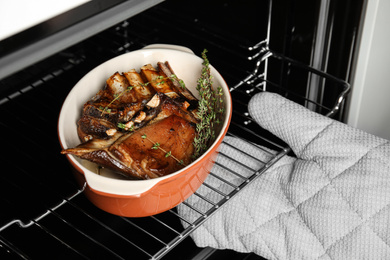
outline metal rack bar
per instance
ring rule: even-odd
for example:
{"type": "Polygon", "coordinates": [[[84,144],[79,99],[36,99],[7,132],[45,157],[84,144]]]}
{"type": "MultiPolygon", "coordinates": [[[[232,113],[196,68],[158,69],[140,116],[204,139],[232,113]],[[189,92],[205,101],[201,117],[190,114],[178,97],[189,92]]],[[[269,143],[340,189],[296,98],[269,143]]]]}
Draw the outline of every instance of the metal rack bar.
{"type": "MultiPolygon", "coordinates": [[[[237,183],[233,183],[218,175],[215,171],[210,172],[210,176],[229,186],[229,190],[221,190],[211,184],[206,180],[202,186],[212,194],[217,196],[218,200],[213,200],[197,191],[193,195],[208,205],[206,209],[202,209],[192,204],[190,200],[183,202],[183,206],[188,207],[193,213],[194,219],[189,219],[177,213],[175,208],[164,213],[175,219],[173,224],[160,215],[148,217],[144,221],[149,221],[167,231],[162,234],[155,234],[149,227],[149,222],[145,223],[136,219],[103,215],[79,204],[83,196],[79,196],[83,190],[77,190],[72,194],[29,222],[25,222],[21,219],[14,219],[0,228],[0,245],[27,260],[28,255],[10,241],[5,238],[6,233],[16,229],[28,230],[37,227],[71,251],[79,256],[88,258],[87,253],[79,252],[76,246],[56,232],[58,232],[48,219],[60,222],[70,229],[114,257],[121,259],[127,259],[123,252],[119,252],[107,245],[98,238],[86,231],[68,215],[77,214],[81,215],[84,221],[97,226],[112,239],[116,239],[130,248],[134,249],[148,259],[161,259],[199,227],[233,197],[239,194],[241,190],[264,173],[275,163],[292,151],[285,144],[259,127],[247,112],[246,105],[250,98],[257,93],[264,91],[280,92],[289,97],[306,99],[285,88],[266,72],[272,64],[274,70],[278,70],[276,62],[301,69],[308,73],[313,73],[324,79],[331,81],[342,87],[335,108],[328,108],[320,104],[313,102],[315,108],[319,108],[329,115],[337,111],[338,106],[348,92],[348,84],[332,76],[299,63],[282,55],[274,53],[268,49],[269,34],[266,39],[248,47],[252,52],[247,59],[256,61],[255,68],[237,81],[230,89],[233,95],[234,107],[242,107],[234,111],[231,127],[228,132],[228,136],[236,138],[247,144],[263,151],[269,155],[269,160],[262,160],[225,142],[223,144],[256,161],[261,165],[257,168],[250,167],[221,152],[219,156],[245,169],[249,173],[246,175],[240,174],[217,162],[215,166],[223,169],[228,174],[237,180],[237,183]],[[132,240],[116,228],[117,224],[127,232],[139,232],[155,246],[151,249],[146,245],[139,245],[136,238],[132,240]],[[64,210],[72,212],[72,214],[64,214],[64,210]],[[170,233],[167,237],[165,233],[170,233]]],[[[29,92],[39,91],[50,96],[40,88],[53,84],[52,81],[76,67],[80,66],[87,60],[81,55],[76,55],[72,58],[74,63],[70,62],[54,68],[39,79],[0,101],[0,105],[8,105],[29,92]]],[[[125,40],[108,51],[116,55],[130,50],[134,43],[130,41],[131,33],[124,33],[125,40]]],[[[124,21],[119,29],[125,28],[130,25],[124,21]]],[[[109,31],[110,37],[116,33],[122,33],[117,31],[114,33],[109,31]]],[[[146,40],[145,36],[141,36],[141,41],[146,40]]],[[[96,42],[90,41],[96,46],[96,42]]],[[[11,131],[11,127],[5,125],[11,131]]]]}
{"type": "MultiPolygon", "coordinates": [[[[225,154],[220,153],[220,155],[245,168],[252,173],[249,177],[244,176],[231,170],[220,163],[216,163],[217,166],[226,170],[226,172],[242,180],[242,182],[238,185],[230,182],[211,171],[210,175],[229,186],[233,189],[228,193],[221,191],[205,182],[204,186],[221,196],[220,200],[216,202],[210,200],[206,197],[196,192],[194,195],[208,203],[211,207],[205,212],[187,202],[182,203],[200,216],[195,221],[187,220],[180,216],[175,211],[169,211],[188,225],[183,231],[179,231],[155,217],[151,217],[153,220],[174,232],[176,236],[168,242],[165,242],[161,239],[127,218],[121,218],[126,222],[146,234],[152,239],[160,243],[162,247],[158,252],[154,254],[147,251],[123,236],[76,205],[70,201],[83,192],[80,190],[56,206],[51,208],[46,212],[37,218],[28,223],[24,223],[19,220],[14,220],[0,228],[0,232],[6,229],[13,224],[18,224],[20,227],[27,228],[33,225],[38,227],[73,251],[77,251],[50,231],[50,227],[49,229],[39,222],[48,215],[53,215],[90,240],[119,258],[123,258],[115,252],[76,227],[68,221],[60,216],[56,211],[65,204],[70,205],[82,213],[92,221],[98,223],[101,227],[130,244],[152,259],[160,259],[179,243],[187,237],[198,227],[211,216],[225,203],[240,192],[247,185],[258,177],[277,161],[285,155],[290,152],[289,148],[282,145],[259,134],[248,126],[252,126],[256,123],[245,113],[239,115],[247,122],[249,121],[248,125],[242,125],[232,121],[232,125],[252,136],[271,145],[273,147],[277,147],[280,151],[272,152],[263,148],[271,157],[269,161],[263,161],[252,156],[252,158],[258,160],[263,166],[259,169],[253,169],[232,158],[225,154]]],[[[236,137],[243,141],[246,139],[229,131],[228,135],[236,137]]],[[[246,141],[257,148],[262,147],[250,141],[246,141]]],[[[237,150],[247,156],[251,156],[244,151],[237,150]]],[[[233,149],[238,149],[226,143],[224,144],[233,149]]],[[[18,248],[12,249],[18,252],[18,248]]],[[[324,73],[320,76],[327,76],[324,73]]]]}

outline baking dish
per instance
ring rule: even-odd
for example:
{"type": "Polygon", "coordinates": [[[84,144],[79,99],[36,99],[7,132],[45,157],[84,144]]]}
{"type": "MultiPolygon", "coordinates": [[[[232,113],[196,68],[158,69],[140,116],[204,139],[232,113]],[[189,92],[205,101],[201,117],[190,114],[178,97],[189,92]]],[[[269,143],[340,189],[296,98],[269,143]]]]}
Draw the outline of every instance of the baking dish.
{"type": "MultiPolygon", "coordinates": [[[[107,170],[98,173],[98,166],[70,155],[66,155],[78,183],[90,201],[98,207],[113,214],[129,217],[140,217],[154,215],[170,209],[182,202],[197,190],[206,178],[213,165],[220,144],[226,134],[231,118],[232,110],[230,93],[227,85],[223,78],[214,67],[210,66],[213,79],[213,87],[222,87],[225,106],[225,112],[222,128],[215,141],[207,151],[195,161],[181,170],[166,176],[148,180],[128,180],[107,170]]],[[[83,104],[102,88],[105,80],[117,71],[121,72],[140,67],[148,63],[154,65],[159,61],[168,61],[179,78],[183,79],[187,87],[196,95],[196,84],[200,74],[203,60],[197,56],[188,48],[174,45],[157,44],[148,46],[142,49],[121,55],[105,62],[86,74],[72,89],[65,100],[61,109],[58,122],[58,134],[60,143],[63,149],[77,146],[80,142],[77,132],[77,127],[76,123],[81,114],[83,104]]]]}

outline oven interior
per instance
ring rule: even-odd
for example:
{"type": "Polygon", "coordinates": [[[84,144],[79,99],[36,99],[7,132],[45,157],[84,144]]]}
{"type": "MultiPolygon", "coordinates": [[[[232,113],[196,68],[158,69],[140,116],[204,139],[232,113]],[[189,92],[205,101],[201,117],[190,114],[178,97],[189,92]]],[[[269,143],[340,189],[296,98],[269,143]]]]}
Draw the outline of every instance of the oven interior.
{"type": "MultiPolygon", "coordinates": [[[[321,114],[331,116],[335,115],[348,92],[349,86],[345,81],[272,50],[272,36],[269,29],[274,25],[271,1],[224,1],[169,1],[161,3],[116,25],[9,76],[0,80],[0,102],[3,154],[1,158],[3,168],[1,177],[0,259],[41,259],[45,257],[60,259],[218,259],[228,256],[232,259],[263,259],[259,256],[209,248],[197,248],[189,236],[200,225],[222,206],[281,157],[292,153],[286,145],[253,122],[247,112],[246,105],[253,95],[262,91],[276,92],[321,114]],[[96,66],[113,57],[155,43],[165,43],[186,46],[199,56],[203,49],[207,49],[210,62],[222,75],[231,89],[234,112],[228,134],[247,141],[253,145],[271,148],[274,152],[270,161],[262,162],[263,167],[254,170],[250,177],[243,177],[240,185],[232,185],[231,192],[224,194],[212,187],[207,187],[220,195],[220,201],[211,203],[208,212],[201,212],[188,202],[183,203],[194,211],[195,220],[184,220],[175,209],[150,217],[142,218],[128,218],[111,215],[95,207],[83,196],[83,192],[76,184],[66,158],[59,153],[61,149],[57,136],[57,120],[62,103],[70,90],[80,78],[96,66]],[[307,97],[309,83],[313,78],[317,78],[318,86],[325,98],[313,100],[307,97]],[[185,222],[190,225],[185,229],[180,222],[185,222]]],[[[218,178],[212,171],[211,176],[218,178]]],[[[196,193],[192,196],[203,197],[196,193]]]]}

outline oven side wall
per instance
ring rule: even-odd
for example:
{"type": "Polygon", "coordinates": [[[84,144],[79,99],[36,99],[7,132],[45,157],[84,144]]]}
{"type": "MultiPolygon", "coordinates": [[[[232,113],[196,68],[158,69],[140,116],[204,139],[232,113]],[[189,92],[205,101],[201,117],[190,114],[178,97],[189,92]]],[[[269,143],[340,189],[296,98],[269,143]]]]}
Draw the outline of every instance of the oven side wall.
{"type": "Polygon", "coordinates": [[[357,58],[353,72],[352,83],[352,91],[348,108],[347,121],[348,124],[383,138],[390,139],[390,104],[389,100],[390,94],[390,86],[389,88],[390,76],[389,70],[390,64],[390,53],[388,49],[390,38],[390,31],[388,27],[390,20],[389,14],[390,12],[390,2],[386,0],[371,0],[366,2],[365,14],[362,29],[360,36],[360,43],[357,58]]]}

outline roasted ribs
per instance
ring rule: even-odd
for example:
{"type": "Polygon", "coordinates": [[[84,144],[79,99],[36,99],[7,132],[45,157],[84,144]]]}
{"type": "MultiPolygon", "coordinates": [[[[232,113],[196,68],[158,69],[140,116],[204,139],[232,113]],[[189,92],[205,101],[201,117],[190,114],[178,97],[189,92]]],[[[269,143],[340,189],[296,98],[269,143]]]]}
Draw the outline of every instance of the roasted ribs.
{"type": "Polygon", "coordinates": [[[158,70],[149,64],[142,67],[139,74],[135,69],[121,74],[117,72],[108,79],[104,88],[97,93],[92,99],[84,104],[82,115],[78,122],[78,134],[82,143],[76,147],[63,150],[62,154],[71,154],[96,163],[103,167],[109,168],[130,178],[139,179],[149,179],[164,176],[180,169],[191,162],[194,149],[193,142],[196,135],[196,125],[199,121],[195,113],[197,106],[196,98],[185,88],[179,89],[179,81],[173,72],[168,63],[161,63],[158,70]]]}

